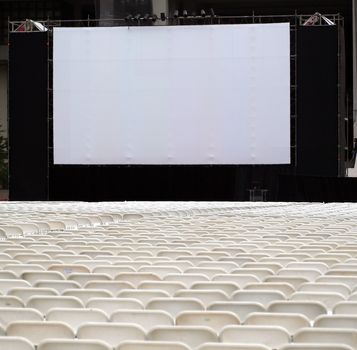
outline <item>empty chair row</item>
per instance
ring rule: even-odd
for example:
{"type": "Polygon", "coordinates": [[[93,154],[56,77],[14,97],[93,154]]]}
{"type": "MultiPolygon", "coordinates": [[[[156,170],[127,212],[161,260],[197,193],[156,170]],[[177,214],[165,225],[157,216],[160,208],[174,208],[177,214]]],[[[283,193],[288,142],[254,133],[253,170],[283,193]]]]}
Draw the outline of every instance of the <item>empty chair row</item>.
{"type": "MultiPolygon", "coordinates": [[[[128,341],[136,341],[177,342],[182,343],[193,349],[207,343],[223,343],[239,345],[256,344],[265,346],[269,349],[279,349],[291,343],[321,343],[345,345],[357,349],[357,331],[350,329],[326,328],[304,328],[300,330],[292,337],[281,327],[269,326],[225,326],[218,335],[209,328],[202,326],[168,326],[156,327],[146,333],[140,326],[122,323],[90,323],[80,326],[76,333],[63,322],[50,322],[23,321],[10,323],[6,328],[6,336],[11,337],[22,337],[28,340],[31,344],[36,345],[48,339],[74,339],[98,341],[112,347],[117,347],[122,343],[128,341]]],[[[0,342],[6,342],[5,330],[2,330],[2,335],[0,342]]]]}

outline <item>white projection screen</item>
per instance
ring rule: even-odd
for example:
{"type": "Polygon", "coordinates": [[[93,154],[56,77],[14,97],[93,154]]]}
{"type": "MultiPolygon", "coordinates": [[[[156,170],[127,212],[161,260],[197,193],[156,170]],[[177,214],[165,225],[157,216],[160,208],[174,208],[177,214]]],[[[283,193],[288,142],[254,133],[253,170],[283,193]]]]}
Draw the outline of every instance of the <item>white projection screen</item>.
{"type": "Polygon", "coordinates": [[[290,164],[290,28],[288,23],[273,24],[128,27],[77,28],[54,28],[53,77],[54,93],[54,164],[96,165],[145,164],[177,164],[188,165],[211,164],[290,164]]]}

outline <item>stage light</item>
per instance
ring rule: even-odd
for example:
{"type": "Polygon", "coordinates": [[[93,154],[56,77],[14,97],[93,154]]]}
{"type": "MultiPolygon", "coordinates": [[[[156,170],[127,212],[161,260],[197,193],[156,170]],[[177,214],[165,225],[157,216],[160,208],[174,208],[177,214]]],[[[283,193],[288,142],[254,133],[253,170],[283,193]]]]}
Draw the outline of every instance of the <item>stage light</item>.
{"type": "Polygon", "coordinates": [[[188,17],[188,11],[187,10],[183,10],[183,17],[186,17],[184,18],[188,17]]]}
{"type": "Polygon", "coordinates": [[[125,21],[128,22],[132,20],[133,16],[130,14],[125,17],[125,21]]]}
{"type": "Polygon", "coordinates": [[[196,17],[196,12],[194,10],[191,15],[192,17],[196,17]]]}
{"type": "Polygon", "coordinates": [[[200,13],[202,15],[200,16],[204,18],[205,16],[206,18],[206,13],[204,9],[202,9],[200,13]]]}
{"type": "Polygon", "coordinates": [[[166,14],[163,12],[161,13],[160,14],[161,21],[166,21],[166,14]]]}
{"type": "Polygon", "coordinates": [[[145,22],[146,21],[149,20],[150,16],[150,14],[146,13],[144,17],[145,22]]]}
{"type": "Polygon", "coordinates": [[[139,21],[141,17],[141,14],[140,13],[136,15],[135,18],[136,21],[139,21]]]}
{"type": "Polygon", "coordinates": [[[175,10],[174,14],[174,18],[178,18],[179,16],[179,11],[177,10],[175,10]]]}
{"type": "Polygon", "coordinates": [[[158,16],[155,14],[153,14],[152,17],[152,22],[154,23],[158,20],[158,16]]]}
{"type": "Polygon", "coordinates": [[[212,9],[211,7],[210,12],[212,18],[216,17],[215,12],[213,8],[212,9]]]}

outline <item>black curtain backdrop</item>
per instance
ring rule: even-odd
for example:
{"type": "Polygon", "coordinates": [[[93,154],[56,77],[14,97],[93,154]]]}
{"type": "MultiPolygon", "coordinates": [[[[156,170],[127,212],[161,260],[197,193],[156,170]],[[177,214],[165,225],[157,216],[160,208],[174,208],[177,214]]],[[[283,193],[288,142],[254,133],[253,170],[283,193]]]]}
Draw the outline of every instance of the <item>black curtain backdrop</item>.
{"type": "Polygon", "coordinates": [[[357,178],[318,177],[308,176],[280,176],[277,197],[277,201],[310,202],[357,202],[357,178]]]}
{"type": "Polygon", "coordinates": [[[9,43],[9,169],[10,173],[9,180],[10,200],[48,200],[48,141],[47,112],[48,100],[47,95],[48,75],[47,70],[48,56],[47,33],[34,32],[32,33],[11,33],[9,43]]]}
{"type": "Polygon", "coordinates": [[[336,26],[300,26],[298,30],[298,59],[297,64],[298,86],[297,149],[297,170],[300,175],[338,177],[338,92],[337,88],[338,80],[338,31],[336,26]]]}

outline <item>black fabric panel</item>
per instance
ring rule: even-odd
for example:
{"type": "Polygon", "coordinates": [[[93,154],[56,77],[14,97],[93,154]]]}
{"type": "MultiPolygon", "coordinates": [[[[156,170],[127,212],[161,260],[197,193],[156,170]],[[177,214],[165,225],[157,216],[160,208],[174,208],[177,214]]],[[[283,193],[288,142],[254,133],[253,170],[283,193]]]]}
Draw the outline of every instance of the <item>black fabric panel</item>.
{"type": "Polygon", "coordinates": [[[357,202],[357,178],[318,177],[306,176],[281,176],[279,179],[279,190],[277,196],[277,201],[306,202],[357,202]]]}
{"type": "Polygon", "coordinates": [[[268,199],[274,201],[278,188],[278,179],[281,174],[294,174],[294,168],[290,166],[259,165],[261,166],[127,166],[55,166],[51,167],[50,184],[50,199],[55,200],[113,201],[122,200],[184,200],[207,201],[245,201],[249,199],[248,190],[255,186],[269,190],[268,199]]]}
{"type": "Polygon", "coordinates": [[[48,53],[47,42],[47,33],[10,33],[9,64],[9,165],[10,172],[9,195],[11,200],[46,200],[48,196],[48,183],[47,179],[48,167],[47,92],[47,81],[48,77],[47,60],[48,53]]]}
{"type": "Polygon", "coordinates": [[[301,26],[298,30],[298,55],[297,59],[298,89],[297,149],[298,153],[297,160],[298,173],[302,175],[319,176],[338,176],[338,96],[337,92],[338,72],[338,32],[336,26],[301,26]]]}

